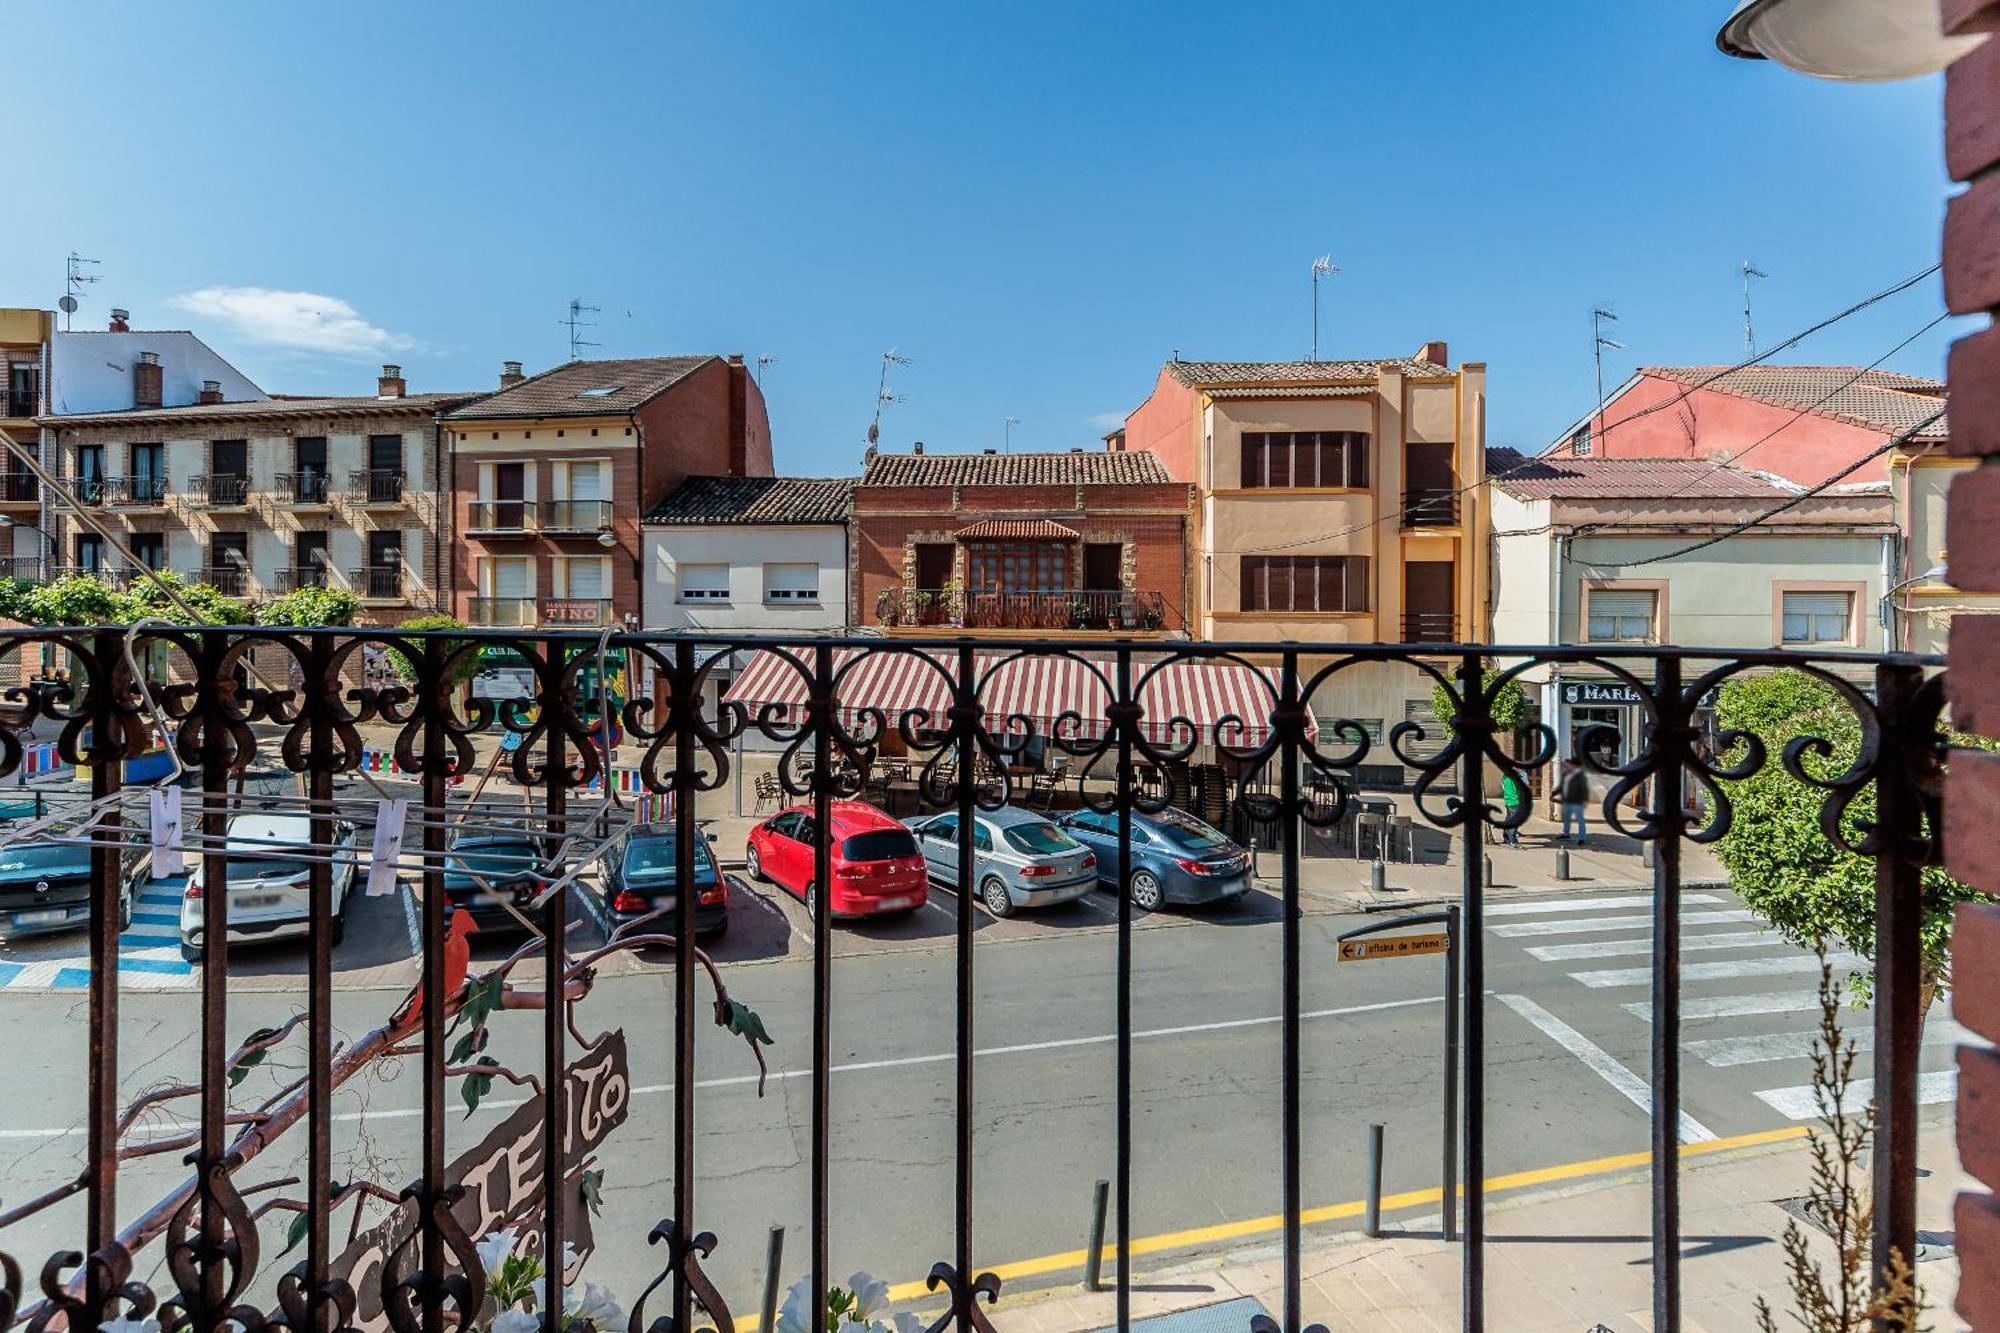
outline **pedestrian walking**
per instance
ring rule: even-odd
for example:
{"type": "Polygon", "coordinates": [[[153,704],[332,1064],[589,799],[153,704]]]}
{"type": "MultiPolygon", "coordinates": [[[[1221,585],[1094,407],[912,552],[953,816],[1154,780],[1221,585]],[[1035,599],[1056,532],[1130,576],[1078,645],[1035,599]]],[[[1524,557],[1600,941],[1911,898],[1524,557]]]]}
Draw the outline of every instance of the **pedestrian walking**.
{"type": "Polygon", "coordinates": [[[1523,808],[1528,804],[1528,796],[1524,785],[1518,775],[1510,770],[1504,772],[1501,781],[1501,795],[1505,813],[1503,840],[1506,846],[1518,847],[1523,808]]]}
{"type": "Polygon", "coordinates": [[[1574,827],[1574,844],[1579,847],[1584,845],[1587,829],[1586,809],[1590,794],[1587,774],[1579,762],[1572,760],[1564,763],[1558,794],[1562,809],[1562,839],[1570,839],[1574,827]]]}

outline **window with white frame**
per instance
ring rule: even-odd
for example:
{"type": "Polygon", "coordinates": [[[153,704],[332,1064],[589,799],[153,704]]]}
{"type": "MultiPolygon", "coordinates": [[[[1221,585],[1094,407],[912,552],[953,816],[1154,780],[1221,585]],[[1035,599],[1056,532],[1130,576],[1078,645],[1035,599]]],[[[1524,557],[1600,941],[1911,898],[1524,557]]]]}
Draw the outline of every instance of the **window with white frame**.
{"type": "Polygon", "coordinates": [[[1648,589],[1597,588],[1587,591],[1586,640],[1594,642],[1648,643],[1654,641],[1658,598],[1658,592],[1648,589]]]}
{"type": "Polygon", "coordinates": [[[764,598],[766,602],[789,603],[815,603],[819,601],[820,568],[817,562],[770,562],[763,565],[764,598]]]}
{"type": "Polygon", "coordinates": [[[526,599],[534,596],[535,562],[532,557],[509,557],[481,557],[478,562],[477,579],[481,595],[490,598],[526,599]]]}
{"type": "Polygon", "coordinates": [[[678,600],[683,603],[726,603],[730,601],[730,567],[726,564],[693,564],[683,563],[678,566],[678,600]]]}
{"type": "Polygon", "coordinates": [[[557,599],[579,601],[602,600],[610,597],[610,556],[575,556],[557,558],[554,563],[554,595],[557,599]]]}
{"type": "Polygon", "coordinates": [[[557,498],[581,501],[592,501],[608,499],[609,465],[606,460],[586,460],[582,461],[559,462],[556,467],[557,498]]]}
{"type": "Polygon", "coordinates": [[[1852,640],[1853,593],[1849,591],[1800,591],[1781,592],[1780,640],[1786,645],[1847,644],[1852,640]]]}
{"type": "Polygon", "coordinates": [[[1591,426],[1586,424],[1577,428],[1570,436],[1568,442],[1572,455],[1579,457],[1591,456],[1594,452],[1594,445],[1591,426]]]}

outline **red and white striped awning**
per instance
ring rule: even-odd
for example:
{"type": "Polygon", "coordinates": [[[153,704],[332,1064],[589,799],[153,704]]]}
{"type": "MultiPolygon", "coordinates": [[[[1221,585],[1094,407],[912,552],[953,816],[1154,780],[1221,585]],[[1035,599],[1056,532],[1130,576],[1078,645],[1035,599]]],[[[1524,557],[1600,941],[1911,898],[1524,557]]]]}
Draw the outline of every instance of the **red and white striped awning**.
{"type": "MultiPolygon", "coordinates": [[[[1277,702],[1277,687],[1266,672],[1234,661],[1173,661],[1147,675],[1152,663],[1135,659],[1132,670],[1147,739],[1156,744],[1184,744],[1190,736],[1171,724],[1176,716],[1192,724],[1201,743],[1213,743],[1220,723],[1222,743],[1238,748],[1260,745],[1269,735],[1268,719],[1277,702]]],[[[987,731],[1001,735],[1013,716],[1025,718],[1038,736],[1049,737],[1065,713],[1076,713],[1075,735],[1091,739],[1103,736],[1116,673],[1109,660],[1088,664],[1075,658],[983,652],[974,655],[987,731]]],[[[884,647],[870,650],[840,649],[834,653],[833,669],[844,722],[851,726],[857,710],[876,707],[892,727],[911,710],[925,710],[939,730],[945,727],[956,661],[950,656],[884,647]]],[[[781,721],[799,722],[808,691],[806,676],[776,652],[756,652],[723,697],[754,710],[777,705],[781,721]]]]}

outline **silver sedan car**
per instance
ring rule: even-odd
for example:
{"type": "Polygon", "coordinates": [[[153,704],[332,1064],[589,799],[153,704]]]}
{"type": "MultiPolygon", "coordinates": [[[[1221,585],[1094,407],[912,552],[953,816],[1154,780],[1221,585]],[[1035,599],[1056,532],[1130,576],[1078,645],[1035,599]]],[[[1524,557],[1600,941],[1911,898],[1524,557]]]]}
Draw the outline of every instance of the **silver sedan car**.
{"type": "MultiPolygon", "coordinates": [[[[1096,882],[1096,856],[1060,827],[1038,815],[1011,806],[995,811],[977,811],[972,828],[973,872],[978,898],[994,916],[1005,917],[1020,907],[1039,907],[1071,901],[1090,894],[1096,882]]],[[[939,883],[956,888],[958,865],[958,813],[905,819],[923,853],[929,875],[939,883]]]]}

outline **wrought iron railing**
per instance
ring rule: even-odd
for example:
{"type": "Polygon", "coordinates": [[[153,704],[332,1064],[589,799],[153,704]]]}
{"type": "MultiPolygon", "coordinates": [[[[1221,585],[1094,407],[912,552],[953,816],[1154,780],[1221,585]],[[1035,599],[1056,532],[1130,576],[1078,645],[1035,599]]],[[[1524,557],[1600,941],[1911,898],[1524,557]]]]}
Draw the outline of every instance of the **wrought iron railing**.
{"type": "Polygon", "coordinates": [[[208,584],[224,595],[231,597],[243,597],[249,595],[253,585],[249,571],[244,565],[232,563],[206,565],[191,577],[196,581],[208,584]]]}
{"type": "Polygon", "coordinates": [[[349,495],[355,502],[365,504],[400,504],[405,500],[406,474],[400,469],[366,469],[353,471],[350,475],[349,495]]]}
{"type": "Polygon", "coordinates": [[[234,473],[199,474],[191,478],[191,495],[194,505],[199,508],[233,508],[248,505],[249,481],[247,475],[234,473]]]}
{"type": "Polygon", "coordinates": [[[1437,643],[1449,645],[1459,639],[1459,619],[1452,612],[1407,611],[1402,614],[1402,642],[1417,644],[1437,643]]]}
{"type": "Polygon", "coordinates": [[[406,569],[401,563],[357,567],[349,573],[352,589],[357,595],[368,600],[399,600],[404,596],[406,569]]]}
{"type": "Polygon", "coordinates": [[[323,506],[329,503],[329,477],[325,471],[310,470],[277,474],[275,479],[282,502],[302,506],[323,506]]]}
{"type": "Polygon", "coordinates": [[[1137,633],[1179,628],[1162,593],[1139,590],[1084,590],[1025,593],[963,592],[895,587],[883,590],[876,601],[877,622],[887,627],[910,628],[936,627],[1056,631],[1079,630],[1137,633]]]}
{"type": "Polygon", "coordinates": [[[1404,490],[1401,527],[1414,528],[1456,525],[1459,519],[1460,491],[1449,487],[1419,487],[1404,490]]]}
{"type": "Polygon", "coordinates": [[[166,477],[156,474],[138,474],[126,476],[109,476],[102,479],[103,499],[106,504],[132,506],[158,506],[164,503],[166,495],[166,477]]]}
{"type": "Polygon", "coordinates": [[[326,566],[320,562],[279,567],[274,573],[274,590],[279,593],[288,593],[304,588],[323,588],[329,586],[329,576],[326,566]]]}
{"type": "MultiPolygon", "coordinates": [[[[75,1174],[20,1180],[0,1214],[0,1327],[95,1329],[102,1320],[162,1315],[165,1329],[468,1328],[489,1293],[475,1230],[502,1222],[531,1230],[543,1255],[586,1240],[605,1192],[594,1152],[634,1095],[619,1035],[585,1036],[576,1016],[608,955],[644,945],[672,964],[671,1021],[642,1034],[670,1051],[664,1184],[636,1189],[658,1255],[631,1312],[631,1330],[738,1326],[708,1268],[763,1241],[711,1221],[738,1198],[740,1176],[698,1188],[698,1160],[742,1128],[727,1111],[697,1111],[696,1035],[705,1017],[741,1036],[760,1029],[695,940],[700,895],[688,891],[590,950],[572,947],[567,926],[578,880],[645,816],[672,830],[676,883],[696,885],[701,802],[721,792],[750,732],[778,747],[773,792],[830,830],[833,803],[861,797],[897,751],[921,808],[956,812],[956,882],[973,882],[975,814],[1026,795],[1016,770],[1035,746],[1061,757],[1068,794],[1109,821],[1121,856],[1113,987],[1099,1030],[1111,1069],[1115,1324],[1132,1321],[1136,1120],[1134,822],[1169,799],[1140,776],[1207,756],[1242,778],[1233,800],[1276,833],[1279,1306],[1259,1327],[1303,1333],[1307,1077],[1304,1026],[1303,840],[1347,816],[1355,776],[1382,744],[1418,775],[1410,809],[1455,845],[1464,930],[1445,1004],[1461,1025],[1462,1327],[1487,1326],[1486,835],[1526,821],[1527,807],[1458,799],[1503,774],[1530,778],[1557,758],[1553,731],[1499,734],[1494,703],[1532,669],[1580,667],[1620,683],[1645,718],[1629,760],[1595,765],[1601,817],[1651,851],[1650,1120],[1653,1328],[1680,1327],[1681,852],[1727,832],[1731,786],[1774,764],[1823,794],[1826,837],[1875,864],[1874,1262],[1916,1254],[1916,1120],[1925,868],[1937,864],[1944,680],[1920,658],[1639,648],[1610,659],[1587,647],[1348,646],[1318,663],[1299,645],[1107,641],[1082,656],[1071,640],[855,639],[173,628],[32,631],[0,638],[0,667],[61,657],[54,685],[0,698],[0,778],[14,775],[28,739],[53,734],[64,761],[91,766],[89,803],[35,827],[90,849],[87,1007],[67,1027],[85,1111],[75,1174]],[[270,850],[232,841],[230,815],[292,810],[312,837],[276,851],[305,880],[303,1005],[287,1020],[235,989],[225,948],[199,949],[198,1075],[161,1086],[158,1043],[129,1048],[118,1021],[133,975],[119,966],[126,869],[147,838],[186,851],[211,886],[270,850]],[[382,892],[413,882],[414,986],[365,1031],[351,999],[334,1015],[335,878],[356,895],[381,860],[382,892]],[[520,949],[469,957],[454,913],[448,840],[506,812],[519,834],[523,793],[545,858],[509,908],[536,931],[520,949]],[[1705,732],[1702,715],[1719,687],[1774,668],[1794,670],[1833,692],[1859,742],[1837,773],[1818,763],[1833,747],[1705,732]],[[1439,736],[1405,721],[1380,741],[1321,707],[1348,679],[1388,665],[1441,690],[1452,711],[1439,736]],[[409,1062],[416,1102],[386,1111],[414,1143],[407,1177],[372,1180],[356,1165],[393,1163],[380,1146],[336,1161],[374,1112],[350,1080],[372,1059],[409,1062]],[[147,750],[157,727],[193,778],[178,787],[188,830],[177,845],[121,790],[123,764],[147,750]],[[1249,667],[1258,705],[1198,718],[1155,708],[1171,672],[1249,667]],[[519,1104],[493,1159],[453,1160],[447,1132],[495,1088],[519,1104]],[[999,674],[1061,665],[1091,704],[1038,721],[999,674]],[[762,651],[766,700],[717,703],[716,673],[762,651]],[[887,657],[929,702],[905,707],[856,690],[887,657]],[[243,794],[242,773],[262,766],[301,774],[303,795],[243,794]],[[526,691],[498,699],[465,682],[489,660],[506,660],[526,691]],[[488,1020],[512,1010],[538,1030],[532,1048],[489,1041],[488,1020]],[[518,793],[489,806],[465,789],[503,764],[518,793]],[[382,800],[380,749],[393,755],[407,809],[382,800]],[[131,665],[165,660],[173,682],[141,685],[131,665]],[[347,823],[401,818],[398,837],[371,837],[347,823]],[[605,695],[613,676],[651,683],[629,702],[605,695]],[[601,749],[607,705],[622,728],[614,750],[601,749]],[[360,661],[383,666],[357,689],[346,678],[360,661]],[[539,1162],[562,1162],[561,1188],[549,1188],[539,1162]],[[164,1179],[159,1166],[182,1153],[190,1170],[164,1179]]],[[[932,1253],[882,1257],[927,1265],[936,1333],[984,1333],[996,1293],[991,1216],[976,1211],[978,1146],[994,1115],[976,1101],[975,1020],[987,998],[969,908],[951,928],[950,1209],[932,1253]]],[[[921,1188],[878,1192],[875,1167],[835,1205],[833,897],[809,894],[810,1031],[780,1034],[809,1053],[787,1073],[801,1089],[807,1289],[831,1285],[836,1223],[849,1238],[871,1213],[924,1207],[921,1188]]],[[[187,895],[196,938],[226,937],[232,894],[187,895]]],[[[811,884],[834,884],[836,841],[823,832],[804,853],[811,884]]],[[[554,1274],[542,1300],[559,1309],[568,1275],[554,1274]]]]}
{"type": "Polygon", "coordinates": [[[41,496],[41,487],[39,478],[31,472],[0,472],[0,504],[38,503],[41,496]]]}

